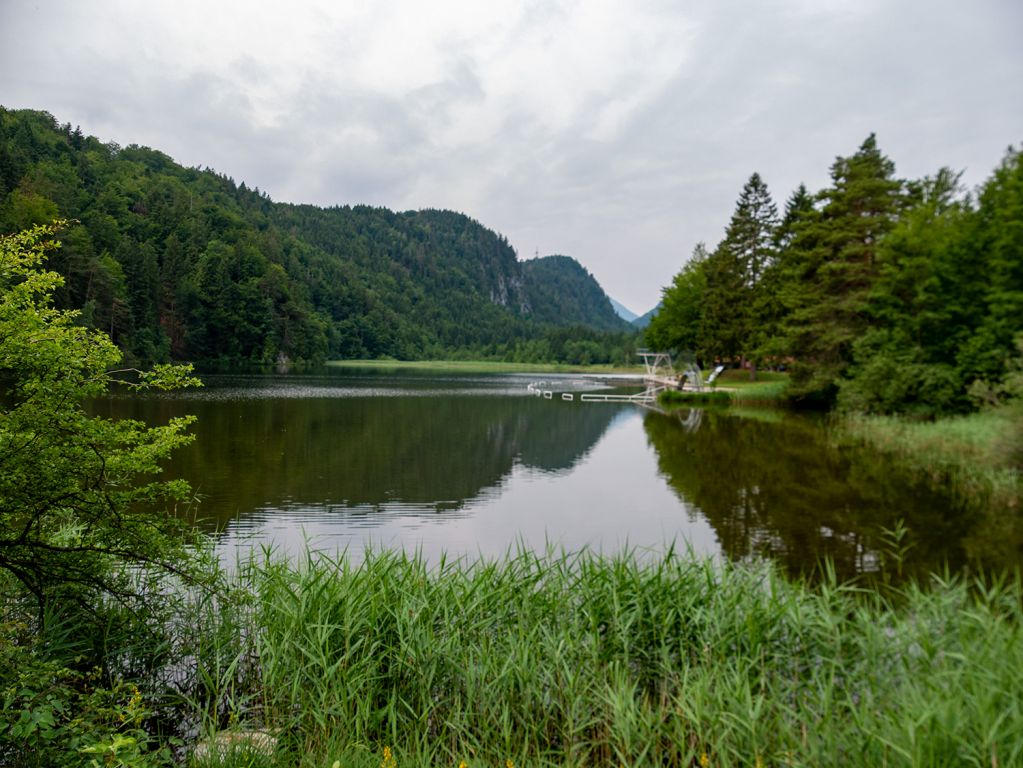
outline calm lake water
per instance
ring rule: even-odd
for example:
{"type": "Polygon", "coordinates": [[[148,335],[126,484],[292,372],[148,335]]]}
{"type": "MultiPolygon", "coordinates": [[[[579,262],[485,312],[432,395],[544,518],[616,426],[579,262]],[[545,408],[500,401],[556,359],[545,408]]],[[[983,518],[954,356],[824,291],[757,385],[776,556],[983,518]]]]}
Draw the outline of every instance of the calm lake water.
{"type": "Polygon", "coordinates": [[[526,385],[543,377],[554,392],[631,391],[620,382],[569,376],[471,375],[330,368],[318,375],[204,376],[205,389],[162,396],[115,398],[98,405],[101,412],[161,422],[175,415],[196,414],[195,443],[175,456],[168,473],[189,479],[202,500],[197,513],[218,536],[225,559],[264,543],[294,554],[312,548],[359,557],[368,546],[418,550],[434,562],[441,554],[499,556],[522,545],[531,548],[660,551],[670,545],[734,560],[769,557],[793,574],[808,573],[827,555],[843,578],[877,572],[890,543],[882,533],[902,521],[909,530],[906,572],[980,565],[990,569],[1019,565],[1019,553],[992,512],[968,508],[934,480],[917,476],[868,451],[836,444],[822,421],[771,410],[695,409],[663,414],[630,404],[584,403],[534,397],[526,385]]]}

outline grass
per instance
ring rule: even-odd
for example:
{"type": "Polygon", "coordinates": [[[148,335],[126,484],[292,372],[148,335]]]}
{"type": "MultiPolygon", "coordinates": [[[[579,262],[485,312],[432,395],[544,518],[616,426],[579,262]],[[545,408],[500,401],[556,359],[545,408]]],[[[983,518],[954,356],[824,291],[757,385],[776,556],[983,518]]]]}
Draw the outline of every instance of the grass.
{"type": "Polygon", "coordinates": [[[448,561],[430,569],[420,558],[380,552],[353,566],[347,559],[309,556],[301,566],[277,561],[249,564],[238,575],[240,589],[251,598],[243,612],[243,641],[236,629],[206,632],[212,647],[197,655],[199,669],[212,682],[205,725],[266,728],[279,739],[274,756],[252,764],[269,766],[887,766],[1023,765],[1023,592],[1019,580],[984,587],[946,578],[926,587],[890,588],[885,594],[837,586],[833,579],[814,589],[785,581],[766,566],[727,565],[672,553],[662,558],[520,553],[496,561],[448,561]],[[200,669],[215,657],[216,669],[200,669]]]}
{"type": "MultiPolygon", "coordinates": [[[[724,371],[711,388],[698,392],[671,390],[664,392],[660,399],[661,403],[668,406],[677,405],[684,407],[706,404],[780,405],[784,403],[784,393],[788,380],[787,374],[769,371],[758,372],[756,380],[751,382],[748,372],[736,369],[724,371]]],[[[710,372],[706,371],[704,375],[705,380],[710,372]]]]}
{"type": "Polygon", "coordinates": [[[351,368],[387,370],[414,370],[468,373],[623,373],[638,374],[643,372],[642,366],[602,365],[581,365],[460,360],[410,361],[386,360],[351,360],[329,361],[327,366],[351,368]]]}
{"type": "MultiPolygon", "coordinates": [[[[859,442],[895,456],[901,462],[947,484],[967,499],[978,500],[996,510],[1019,510],[1023,499],[1023,406],[1002,406],[967,415],[926,422],[895,416],[867,416],[852,414],[836,416],[836,435],[840,441],[859,442]]],[[[747,372],[729,369],[715,383],[720,387],[702,392],[669,391],[662,394],[660,402],[667,406],[715,405],[754,406],[784,404],[787,373],[758,372],[756,381],[750,381],[747,372]]]]}
{"type": "Polygon", "coordinates": [[[861,442],[898,457],[900,461],[940,478],[952,474],[953,485],[973,496],[983,498],[993,507],[1003,509],[1018,509],[1023,495],[1023,477],[1020,473],[1023,445],[1023,420],[1018,409],[1003,407],[967,415],[928,422],[918,422],[896,417],[870,416],[842,416],[837,424],[843,437],[861,442]]]}

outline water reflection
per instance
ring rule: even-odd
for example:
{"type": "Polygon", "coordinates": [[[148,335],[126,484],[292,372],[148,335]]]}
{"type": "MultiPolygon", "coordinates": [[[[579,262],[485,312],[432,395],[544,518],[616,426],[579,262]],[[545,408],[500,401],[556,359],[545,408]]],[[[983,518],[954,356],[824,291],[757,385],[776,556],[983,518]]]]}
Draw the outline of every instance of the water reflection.
{"type": "MultiPolygon", "coordinates": [[[[734,411],[692,410],[660,415],[631,405],[591,404],[534,398],[525,391],[530,377],[334,373],[318,376],[214,377],[205,390],[172,396],[114,399],[96,405],[102,412],[159,422],[188,413],[197,415],[196,442],[175,456],[168,473],[189,479],[203,498],[199,513],[223,540],[225,552],[267,542],[298,552],[309,537],[318,548],[350,550],[356,557],[368,545],[418,549],[433,559],[442,553],[499,555],[515,546],[581,548],[662,547],[672,542],[689,543],[696,551],[735,559],[772,558],[791,574],[811,573],[823,556],[831,559],[842,579],[877,571],[887,543],[881,533],[902,521],[910,528],[906,570],[917,573],[970,564],[997,570],[1020,565],[1019,512],[1007,515],[960,503],[938,482],[908,473],[870,452],[837,445],[821,422],[772,411],[741,415],[734,411]]],[[[557,391],[600,388],[601,382],[565,377],[550,386],[557,391]]]]}
{"type": "Polygon", "coordinates": [[[168,468],[172,475],[187,478],[203,498],[201,516],[213,527],[222,529],[228,521],[257,510],[317,507],[333,511],[350,508],[354,522],[384,507],[407,506],[444,512],[458,509],[498,487],[516,464],[548,473],[567,471],[596,443],[622,408],[575,408],[525,396],[525,383],[506,379],[466,379],[459,389],[445,378],[416,379],[418,392],[410,393],[409,381],[393,386],[366,385],[357,380],[341,388],[320,379],[265,381],[256,377],[212,378],[210,388],[171,398],[139,398],[109,401],[105,407],[117,415],[159,421],[187,413],[197,416],[195,444],[177,454],[168,468]]]}
{"type": "Polygon", "coordinates": [[[820,421],[770,411],[751,416],[723,410],[703,412],[696,430],[691,413],[647,414],[644,425],[663,475],[679,497],[696,506],[714,529],[723,551],[730,559],[771,558],[793,575],[811,575],[825,557],[832,561],[841,579],[877,572],[884,564],[893,569],[895,543],[888,533],[901,523],[908,528],[903,570],[920,576],[949,567],[955,572],[969,565],[990,570],[1019,566],[1019,550],[1003,539],[1004,524],[998,524],[991,513],[966,503],[929,477],[894,466],[890,459],[859,447],[840,445],[820,421]]]}

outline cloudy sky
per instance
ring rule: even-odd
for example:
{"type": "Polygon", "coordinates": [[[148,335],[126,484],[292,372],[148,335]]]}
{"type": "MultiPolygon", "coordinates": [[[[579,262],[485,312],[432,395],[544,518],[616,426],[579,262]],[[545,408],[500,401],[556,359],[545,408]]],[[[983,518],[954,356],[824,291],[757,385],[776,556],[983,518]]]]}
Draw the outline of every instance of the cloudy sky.
{"type": "Polygon", "coordinates": [[[402,210],[428,207],[460,210],[507,236],[522,258],[553,253],[573,255],[618,299],[639,313],[649,309],[699,241],[719,241],[742,185],[754,170],[765,178],[780,208],[798,182],[821,189],[835,156],[851,154],[871,131],[903,177],[920,177],[946,165],[963,172],[968,187],[983,182],[1011,145],[1023,143],[1023,3],[1018,0],[813,0],[574,1],[436,0],[286,2],[0,0],[0,106],[42,109],[102,140],[155,146],[185,165],[210,167],[269,193],[274,200],[324,205],[366,203],[402,210]]]}

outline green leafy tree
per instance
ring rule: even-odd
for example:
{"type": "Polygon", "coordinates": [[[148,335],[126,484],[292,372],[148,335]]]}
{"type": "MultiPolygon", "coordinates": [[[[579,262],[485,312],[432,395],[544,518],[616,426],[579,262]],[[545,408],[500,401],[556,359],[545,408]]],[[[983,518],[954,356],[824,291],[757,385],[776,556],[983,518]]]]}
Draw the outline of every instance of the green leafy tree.
{"type": "Polygon", "coordinates": [[[701,358],[703,354],[702,335],[704,301],[707,289],[705,268],[708,257],[705,245],[701,242],[696,245],[689,260],[673,280],[672,284],[664,289],[660,308],[652,318],[645,331],[645,341],[653,349],[676,352],[691,350],[701,358]]]}
{"type": "Polygon", "coordinates": [[[122,355],[105,334],[77,325],[77,312],[54,309],[51,298],[63,278],[41,268],[45,252],[53,247],[57,224],[0,237],[0,535],[0,569],[14,578],[38,602],[40,622],[57,603],[94,607],[105,597],[127,602],[143,597],[139,579],[147,570],[169,571],[194,580],[203,576],[185,546],[190,534],[184,523],[168,511],[166,506],[189,501],[190,491],[185,482],[157,480],[160,460],[188,441],[186,417],[155,428],[133,420],[113,420],[89,414],[85,399],[103,395],[112,386],[165,389],[196,383],[187,367],[161,366],[148,373],[115,369],[122,355]]]}

